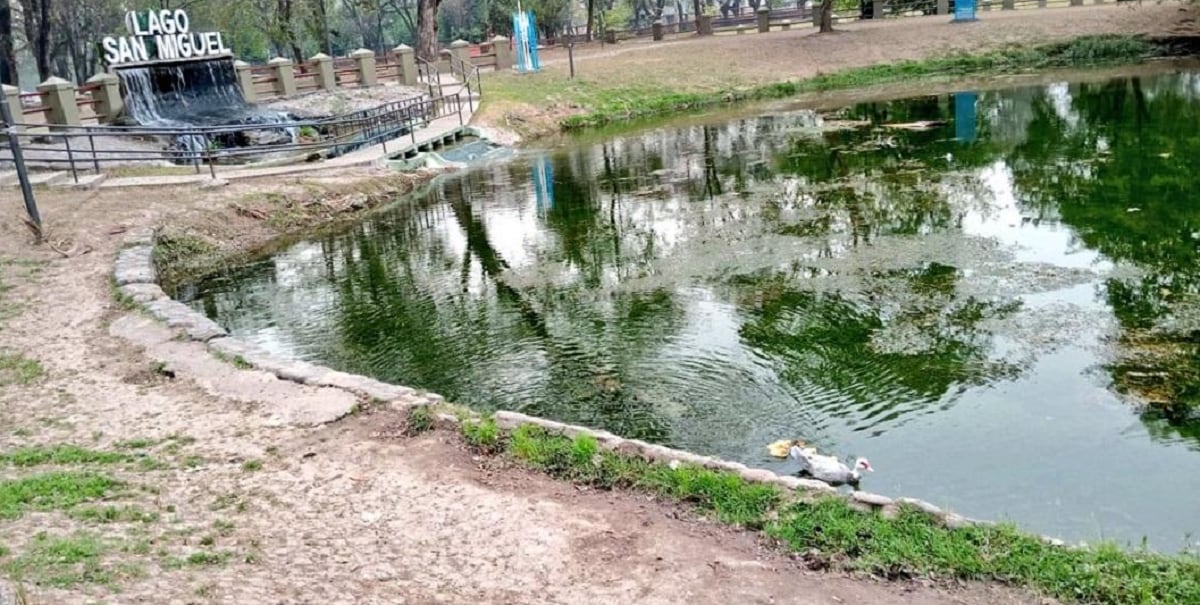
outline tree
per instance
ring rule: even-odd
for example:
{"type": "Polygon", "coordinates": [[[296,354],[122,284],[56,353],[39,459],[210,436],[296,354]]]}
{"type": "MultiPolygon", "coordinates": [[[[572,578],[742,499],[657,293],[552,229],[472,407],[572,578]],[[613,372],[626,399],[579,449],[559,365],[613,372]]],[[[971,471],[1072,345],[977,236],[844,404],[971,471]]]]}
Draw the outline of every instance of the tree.
{"type": "Polygon", "coordinates": [[[53,0],[20,0],[26,38],[30,51],[33,55],[38,72],[40,81],[44,81],[52,76],[51,61],[53,48],[51,41],[50,33],[53,26],[51,20],[53,0]]]}
{"type": "Polygon", "coordinates": [[[15,51],[12,8],[8,0],[0,0],[0,83],[13,85],[17,85],[18,81],[15,51]]]}
{"type": "Polygon", "coordinates": [[[438,27],[437,12],[441,0],[418,0],[416,54],[419,57],[428,61],[436,61],[438,57],[438,27]]]}
{"type": "Polygon", "coordinates": [[[833,0],[822,0],[820,6],[821,13],[819,33],[829,33],[833,31],[832,18],[833,0]]]}

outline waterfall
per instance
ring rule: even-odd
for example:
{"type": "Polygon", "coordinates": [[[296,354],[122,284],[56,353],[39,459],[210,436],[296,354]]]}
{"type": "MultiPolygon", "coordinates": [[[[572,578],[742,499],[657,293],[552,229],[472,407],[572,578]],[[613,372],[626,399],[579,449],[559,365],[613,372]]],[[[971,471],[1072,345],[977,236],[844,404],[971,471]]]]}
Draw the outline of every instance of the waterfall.
{"type": "Polygon", "coordinates": [[[218,59],[178,62],[165,62],[116,70],[122,85],[126,113],[130,119],[143,126],[171,127],[244,125],[251,128],[217,135],[211,138],[193,135],[177,136],[176,145],[188,151],[202,151],[213,147],[224,148],[295,142],[297,133],[295,128],[286,126],[292,121],[287,114],[263,109],[246,102],[239,87],[232,59],[224,56],[218,59]]]}

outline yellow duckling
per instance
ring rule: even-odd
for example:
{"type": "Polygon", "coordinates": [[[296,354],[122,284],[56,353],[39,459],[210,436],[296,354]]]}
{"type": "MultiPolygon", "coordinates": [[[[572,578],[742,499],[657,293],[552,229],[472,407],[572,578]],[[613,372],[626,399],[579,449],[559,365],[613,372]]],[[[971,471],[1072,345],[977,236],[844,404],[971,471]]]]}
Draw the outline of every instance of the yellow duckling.
{"type": "Polygon", "coordinates": [[[768,453],[772,456],[778,458],[786,458],[789,456],[790,448],[794,445],[804,448],[808,447],[807,443],[802,440],[782,440],[772,443],[767,446],[768,453]]]}

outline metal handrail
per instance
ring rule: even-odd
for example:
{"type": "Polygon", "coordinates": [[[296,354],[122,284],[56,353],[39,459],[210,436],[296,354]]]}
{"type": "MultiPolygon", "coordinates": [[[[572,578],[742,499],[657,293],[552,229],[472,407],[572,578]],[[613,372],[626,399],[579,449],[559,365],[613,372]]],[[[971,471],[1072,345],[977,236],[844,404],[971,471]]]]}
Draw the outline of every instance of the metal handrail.
{"type": "MultiPolygon", "coordinates": [[[[69,164],[75,183],[79,180],[78,164],[89,165],[98,173],[102,162],[170,161],[179,164],[191,164],[199,174],[202,164],[207,164],[211,175],[215,178],[217,161],[269,154],[327,151],[327,157],[334,157],[365,146],[382,142],[386,155],[387,141],[408,134],[416,144],[416,130],[430,121],[457,113],[462,125],[462,91],[451,96],[423,97],[393,102],[332,118],[263,125],[243,125],[200,127],[157,127],[94,125],[83,126],[55,125],[53,132],[28,135],[60,140],[63,146],[21,145],[25,151],[65,154],[65,157],[44,157],[28,162],[49,165],[69,164]],[[211,144],[219,135],[252,130],[299,129],[311,128],[326,136],[315,142],[295,141],[287,144],[242,146],[230,148],[216,148],[211,144]],[[96,139],[128,136],[185,138],[186,146],[164,149],[149,153],[144,150],[96,149],[96,139]],[[87,149],[71,149],[72,138],[87,138],[87,149]]],[[[46,128],[46,124],[13,123],[16,128],[46,128]]],[[[0,163],[16,161],[12,158],[0,158],[0,163]]]]}

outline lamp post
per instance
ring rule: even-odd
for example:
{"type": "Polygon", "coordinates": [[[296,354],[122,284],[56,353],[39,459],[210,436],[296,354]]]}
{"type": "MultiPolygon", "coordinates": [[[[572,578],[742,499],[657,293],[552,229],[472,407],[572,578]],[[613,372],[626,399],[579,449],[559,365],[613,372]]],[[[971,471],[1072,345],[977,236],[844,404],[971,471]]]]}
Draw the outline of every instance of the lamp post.
{"type": "Polygon", "coordinates": [[[19,141],[18,132],[14,117],[11,113],[7,98],[7,94],[0,85],[0,118],[4,123],[9,145],[23,196],[26,209],[30,219],[35,228],[36,236],[40,242],[42,236],[42,224],[41,219],[28,177],[19,141]]]}

